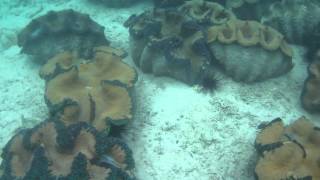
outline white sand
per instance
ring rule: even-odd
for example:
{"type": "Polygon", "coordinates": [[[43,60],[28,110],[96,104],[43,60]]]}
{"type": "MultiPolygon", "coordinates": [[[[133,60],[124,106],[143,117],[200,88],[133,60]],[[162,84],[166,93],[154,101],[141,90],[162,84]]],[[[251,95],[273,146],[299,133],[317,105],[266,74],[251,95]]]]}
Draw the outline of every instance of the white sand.
{"type": "MultiPolygon", "coordinates": [[[[281,77],[252,85],[237,83],[220,73],[220,87],[213,92],[205,93],[169,78],[156,78],[151,75],[146,75],[139,72],[139,79],[136,85],[136,114],[133,123],[129,124],[124,136],[133,151],[136,162],[136,174],[139,179],[148,180],[169,180],[173,179],[194,180],[218,180],[226,179],[245,180],[253,179],[253,171],[256,158],[253,144],[256,135],[257,125],[264,121],[269,121],[277,117],[282,117],[287,124],[303,114],[317,122],[320,116],[313,116],[301,109],[299,97],[306,74],[306,64],[302,58],[304,50],[300,47],[294,47],[294,58],[295,66],[292,72],[281,77]]],[[[142,4],[126,9],[111,9],[82,0],[73,0],[63,4],[61,0],[48,4],[38,1],[34,4],[25,4],[25,7],[17,7],[9,10],[8,1],[2,1],[6,6],[0,5],[1,14],[0,21],[0,82],[2,86],[0,90],[0,147],[4,146],[17,129],[33,126],[47,117],[47,109],[43,99],[44,83],[37,75],[39,67],[33,63],[29,57],[19,53],[20,49],[16,44],[15,34],[20,30],[33,18],[46,13],[49,10],[57,10],[67,8],[71,8],[91,15],[94,20],[106,27],[105,34],[115,47],[120,47],[128,50],[128,31],[121,25],[131,14],[141,12],[151,4],[142,4]]],[[[129,56],[126,61],[132,64],[129,56]]]]}

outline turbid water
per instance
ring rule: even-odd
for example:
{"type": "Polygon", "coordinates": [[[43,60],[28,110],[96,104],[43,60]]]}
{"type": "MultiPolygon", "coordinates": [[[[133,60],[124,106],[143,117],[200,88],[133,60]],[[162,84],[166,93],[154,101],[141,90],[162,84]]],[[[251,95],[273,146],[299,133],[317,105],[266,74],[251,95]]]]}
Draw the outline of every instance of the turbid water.
{"type": "MultiPolygon", "coordinates": [[[[0,91],[0,145],[2,149],[15,134],[26,128],[31,128],[50,117],[45,99],[45,81],[39,77],[40,64],[33,60],[33,56],[21,52],[22,47],[18,46],[18,35],[27,25],[30,21],[43,15],[52,10],[57,11],[69,9],[89,15],[91,19],[104,27],[104,35],[111,43],[112,47],[123,49],[129,54],[122,60],[136,70],[138,77],[132,93],[134,107],[132,120],[127,124],[121,132],[121,138],[132,151],[135,162],[135,167],[132,171],[137,179],[146,180],[192,180],[196,179],[201,180],[247,180],[254,179],[254,173],[258,156],[254,146],[259,124],[278,118],[282,118],[285,124],[289,124],[303,115],[311,120],[314,124],[319,125],[320,116],[316,113],[311,113],[302,107],[300,98],[304,83],[308,75],[308,68],[311,58],[305,54],[315,49],[317,43],[307,43],[300,40],[291,39],[284,34],[292,51],[292,60],[294,67],[288,72],[279,76],[259,82],[249,83],[236,81],[220,67],[215,69],[216,84],[213,89],[204,90],[201,84],[188,84],[167,76],[156,76],[152,74],[143,72],[139,66],[133,62],[128,28],[122,26],[131,15],[138,14],[153,8],[153,2],[141,1],[125,7],[109,7],[101,2],[82,0],[71,0],[61,1],[39,0],[27,1],[17,0],[13,1],[3,0],[0,4],[0,77],[1,86],[0,91]]],[[[243,18],[262,19],[266,21],[265,17],[255,16],[250,17],[240,9],[234,9],[235,13],[243,18]]],[[[117,157],[105,156],[105,161],[119,169],[122,165],[116,165],[117,157]]],[[[309,8],[309,4],[296,1],[298,7],[309,8]]],[[[315,89],[315,100],[319,95],[320,89],[315,89]]],[[[229,2],[223,6],[231,6],[233,2],[229,2]]],[[[272,5],[260,3],[267,8],[272,5]]],[[[18,158],[17,162],[23,164],[22,160],[18,158]]],[[[320,14],[312,14],[317,18],[320,14]]],[[[258,59],[260,54],[255,55],[258,59]]],[[[271,13],[267,11],[262,13],[271,13]]]]}

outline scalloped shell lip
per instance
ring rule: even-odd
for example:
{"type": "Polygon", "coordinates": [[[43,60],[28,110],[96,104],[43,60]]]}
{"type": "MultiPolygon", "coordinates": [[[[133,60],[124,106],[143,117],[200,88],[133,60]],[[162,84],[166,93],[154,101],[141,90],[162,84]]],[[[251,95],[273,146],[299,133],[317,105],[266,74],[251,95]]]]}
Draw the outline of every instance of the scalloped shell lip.
{"type": "Polygon", "coordinates": [[[293,55],[293,50],[290,48],[288,43],[283,39],[282,40],[280,46],[281,51],[286,55],[289,57],[292,57],[293,55]]]}
{"type": "Polygon", "coordinates": [[[226,9],[221,5],[217,3],[213,2],[209,2],[201,0],[199,1],[193,0],[188,2],[187,2],[180,7],[180,11],[181,11],[197,21],[200,21],[200,23],[205,23],[209,20],[209,24],[221,24],[231,19],[235,18],[234,14],[230,11],[226,9]]]}
{"type": "Polygon", "coordinates": [[[222,24],[230,20],[235,19],[235,15],[230,12],[230,11],[223,9],[221,11],[217,12],[215,12],[212,18],[212,20],[214,23],[215,24],[222,24]]]}
{"type": "Polygon", "coordinates": [[[217,40],[218,38],[219,42],[221,42],[226,44],[230,44],[236,41],[237,39],[236,31],[237,33],[236,25],[230,21],[229,22],[221,26],[221,28],[219,32],[218,33],[217,40]]]}
{"type": "Polygon", "coordinates": [[[207,42],[210,43],[211,43],[217,40],[218,34],[220,32],[220,28],[216,26],[212,26],[208,28],[207,35],[207,42]]]}
{"type": "Polygon", "coordinates": [[[212,43],[218,41],[222,43],[229,44],[236,42],[243,46],[254,46],[258,45],[267,50],[274,51],[280,49],[283,54],[290,58],[293,56],[293,52],[286,41],[284,39],[283,35],[271,27],[265,26],[255,21],[230,20],[222,25],[217,25],[219,26],[214,25],[208,28],[207,33],[207,42],[212,43]]]}
{"type": "Polygon", "coordinates": [[[239,21],[237,26],[239,27],[237,31],[237,39],[238,43],[244,46],[250,46],[257,45],[259,42],[259,33],[260,31],[258,29],[259,25],[260,24],[254,21],[241,21],[240,23],[239,21]]]}
{"type": "Polygon", "coordinates": [[[283,36],[278,32],[272,28],[268,27],[261,27],[260,30],[260,45],[264,48],[271,51],[275,50],[279,48],[283,38],[283,36]]]}

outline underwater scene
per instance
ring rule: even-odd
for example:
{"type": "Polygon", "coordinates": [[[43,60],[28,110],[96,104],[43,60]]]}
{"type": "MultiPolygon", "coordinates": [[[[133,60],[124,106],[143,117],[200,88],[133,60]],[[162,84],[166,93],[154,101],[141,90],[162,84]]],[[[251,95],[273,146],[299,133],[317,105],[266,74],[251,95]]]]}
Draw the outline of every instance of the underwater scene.
{"type": "Polygon", "coordinates": [[[320,180],[320,0],[0,0],[0,180],[320,180]]]}

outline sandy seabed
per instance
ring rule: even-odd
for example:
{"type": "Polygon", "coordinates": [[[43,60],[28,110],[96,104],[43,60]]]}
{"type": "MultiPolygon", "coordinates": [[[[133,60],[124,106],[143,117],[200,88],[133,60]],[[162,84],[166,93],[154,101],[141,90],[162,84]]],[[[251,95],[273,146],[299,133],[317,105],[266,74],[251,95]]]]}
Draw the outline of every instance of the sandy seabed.
{"type": "MultiPolygon", "coordinates": [[[[139,71],[139,79],[136,84],[135,93],[136,109],[134,121],[130,123],[123,135],[129,145],[133,150],[136,163],[136,176],[142,180],[195,180],[252,180],[256,157],[254,142],[258,125],[262,122],[271,120],[277,117],[283,118],[285,123],[289,123],[303,115],[318,123],[319,116],[309,114],[301,108],[299,99],[304,80],[307,76],[306,63],[303,57],[305,50],[301,47],[293,46],[295,67],[291,72],[281,77],[262,82],[249,85],[235,82],[219,72],[219,88],[211,92],[202,92],[196,87],[190,87],[184,84],[168,78],[161,78],[143,74],[139,71]]],[[[66,2],[62,0],[52,0],[48,3],[41,0],[35,0],[29,3],[14,3],[8,0],[3,0],[0,5],[0,100],[0,147],[2,148],[17,130],[24,128],[31,127],[48,117],[47,108],[43,99],[44,89],[44,82],[38,75],[39,65],[33,63],[29,56],[20,53],[20,49],[17,45],[16,34],[34,18],[44,14],[50,10],[58,10],[70,8],[88,14],[96,21],[105,27],[105,36],[112,42],[112,46],[122,48],[129,52],[128,31],[121,25],[132,14],[141,12],[146,9],[152,7],[150,3],[141,3],[129,8],[119,9],[108,8],[85,0],[72,0],[66,2]]],[[[129,55],[125,60],[129,64],[133,65],[129,55]]]]}

